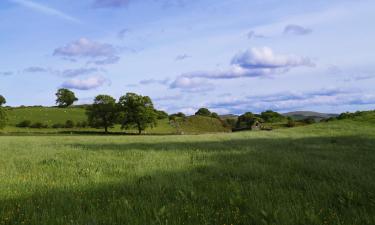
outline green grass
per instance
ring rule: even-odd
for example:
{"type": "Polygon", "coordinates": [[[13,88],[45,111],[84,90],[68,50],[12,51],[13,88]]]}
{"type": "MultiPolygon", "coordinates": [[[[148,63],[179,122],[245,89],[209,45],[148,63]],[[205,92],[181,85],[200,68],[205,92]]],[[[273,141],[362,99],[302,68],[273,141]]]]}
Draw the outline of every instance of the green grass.
{"type": "Polygon", "coordinates": [[[28,120],[32,121],[33,123],[37,122],[41,122],[50,126],[57,123],[64,124],[67,120],[71,120],[75,122],[81,122],[86,121],[87,118],[85,112],[85,108],[66,108],[66,109],[54,107],[20,107],[16,108],[11,108],[7,110],[8,118],[8,123],[10,126],[14,126],[21,122],[21,121],[28,120]]]}
{"type": "Polygon", "coordinates": [[[142,225],[165,224],[251,224],[312,225],[317,224],[358,225],[375,224],[375,128],[373,124],[350,121],[339,121],[289,129],[284,129],[268,132],[249,132],[177,136],[52,136],[0,137],[0,224],[35,224],[39,225],[70,224],[138,224],[142,225]]]}

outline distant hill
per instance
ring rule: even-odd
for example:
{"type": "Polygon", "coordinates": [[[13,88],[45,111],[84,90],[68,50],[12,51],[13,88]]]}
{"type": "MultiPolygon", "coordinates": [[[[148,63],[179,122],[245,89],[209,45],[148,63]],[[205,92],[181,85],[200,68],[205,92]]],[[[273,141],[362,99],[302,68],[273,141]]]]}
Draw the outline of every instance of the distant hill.
{"type": "Polygon", "coordinates": [[[285,113],[282,115],[293,118],[295,120],[301,120],[311,118],[315,119],[317,121],[334,117],[336,117],[339,115],[337,114],[332,114],[322,113],[310,111],[294,111],[296,112],[291,112],[285,113]]]}
{"type": "Polygon", "coordinates": [[[238,119],[238,115],[232,114],[224,114],[226,115],[222,115],[218,116],[223,120],[228,119],[233,119],[237,120],[238,119]]]}

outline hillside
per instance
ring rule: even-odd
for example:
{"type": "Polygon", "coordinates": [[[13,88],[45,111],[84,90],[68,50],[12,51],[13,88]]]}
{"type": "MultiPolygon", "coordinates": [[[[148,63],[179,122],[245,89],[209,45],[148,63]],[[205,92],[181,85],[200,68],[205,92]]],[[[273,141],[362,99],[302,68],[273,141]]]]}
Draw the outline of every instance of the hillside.
{"type": "Polygon", "coordinates": [[[76,107],[69,108],[47,107],[19,107],[15,108],[8,108],[7,112],[8,116],[8,123],[10,126],[14,126],[21,122],[25,120],[29,120],[33,122],[40,122],[46,124],[50,126],[57,123],[64,123],[68,120],[72,120],[76,123],[86,121],[85,109],[76,107]]]}
{"type": "MultiPolygon", "coordinates": [[[[55,133],[64,133],[77,132],[81,133],[86,132],[99,132],[102,130],[91,128],[78,128],[64,129],[66,128],[54,129],[50,127],[55,124],[64,124],[67,120],[71,120],[75,123],[79,122],[83,122],[87,120],[84,107],[56,108],[58,107],[19,107],[15,108],[7,108],[8,120],[8,126],[5,130],[0,132],[7,133],[55,133]],[[49,128],[36,129],[26,128],[19,128],[15,126],[24,120],[28,120],[33,123],[40,122],[49,126],[49,128]]],[[[218,119],[207,117],[195,116],[191,116],[184,119],[179,119],[177,124],[169,121],[168,119],[159,120],[157,126],[153,128],[146,129],[145,134],[189,134],[210,133],[227,132],[231,131],[224,127],[218,119]]],[[[117,132],[136,133],[136,130],[121,130],[121,125],[115,125],[115,127],[110,129],[111,132],[117,132]]]]}
{"type": "Polygon", "coordinates": [[[336,117],[339,115],[337,114],[332,114],[322,113],[310,111],[297,111],[293,112],[283,113],[284,116],[293,118],[295,120],[301,120],[311,118],[315,119],[317,121],[334,117],[336,117]]]}

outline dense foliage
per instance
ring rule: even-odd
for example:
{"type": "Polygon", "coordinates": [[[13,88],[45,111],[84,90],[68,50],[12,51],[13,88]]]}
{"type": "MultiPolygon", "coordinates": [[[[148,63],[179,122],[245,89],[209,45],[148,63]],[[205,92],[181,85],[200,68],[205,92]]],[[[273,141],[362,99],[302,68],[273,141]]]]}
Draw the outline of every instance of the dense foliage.
{"type": "Polygon", "coordinates": [[[108,134],[108,128],[112,127],[116,122],[118,119],[118,108],[116,104],[116,100],[112,97],[107,95],[98,95],[95,99],[93,104],[87,107],[87,111],[88,121],[90,125],[91,126],[97,128],[104,128],[106,134],[107,132],[108,134]]]}
{"type": "Polygon", "coordinates": [[[57,99],[56,98],[56,103],[58,106],[63,108],[71,106],[76,101],[78,101],[78,98],[76,98],[75,93],[67,89],[63,88],[61,89],[59,89],[55,95],[56,95],[57,99]]]}
{"type": "Polygon", "coordinates": [[[250,112],[247,112],[240,116],[239,116],[236,124],[236,128],[239,129],[249,129],[254,125],[257,120],[257,119],[254,114],[250,112]]]}
{"type": "Polygon", "coordinates": [[[6,105],[6,101],[5,96],[4,98],[1,94],[0,97],[0,107],[4,105],[5,103],[6,105]]]}
{"type": "Polygon", "coordinates": [[[157,122],[157,114],[153,105],[152,100],[148,96],[144,96],[138,95],[134,93],[128,93],[124,96],[120,97],[119,103],[120,117],[120,121],[123,128],[136,128],[139,134],[148,127],[152,127],[156,126],[157,122]]]}
{"type": "Polygon", "coordinates": [[[273,123],[277,122],[281,122],[281,121],[285,120],[285,117],[282,115],[276,112],[269,110],[266,111],[261,113],[260,117],[265,121],[263,122],[273,123]]]}
{"type": "Polygon", "coordinates": [[[210,110],[206,108],[200,108],[195,114],[195,115],[204,116],[211,117],[212,114],[210,110]]]}

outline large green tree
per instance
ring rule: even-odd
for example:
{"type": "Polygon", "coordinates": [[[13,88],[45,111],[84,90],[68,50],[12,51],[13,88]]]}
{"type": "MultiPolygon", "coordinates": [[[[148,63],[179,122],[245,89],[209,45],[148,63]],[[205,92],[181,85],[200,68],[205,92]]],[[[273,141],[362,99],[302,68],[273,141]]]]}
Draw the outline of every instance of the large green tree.
{"type": "Polygon", "coordinates": [[[56,100],[56,104],[60,107],[65,108],[71,106],[75,101],[79,101],[78,100],[73,92],[68,89],[62,88],[58,90],[56,94],[55,94],[57,98],[56,100]]]}
{"type": "Polygon", "coordinates": [[[133,93],[128,93],[120,98],[119,101],[120,115],[120,119],[122,124],[122,128],[136,128],[139,134],[148,127],[152,127],[156,126],[157,122],[157,113],[156,113],[151,99],[147,96],[143,96],[133,93]]]}
{"type": "Polygon", "coordinates": [[[103,128],[105,129],[105,133],[108,133],[108,128],[113,127],[113,126],[118,119],[118,108],[116,102],[116,101],[113,97],[106,95],[99,95],[94,99],[94,103],[90,106],[88,106],[86,112],[90,126],[97,128],[103,128]]]}
{"type": "Polygon", "coordinates": [[[6,103],[6,99],[1,95],[0,96],[0,107],[4,105],[6,103]]]}

